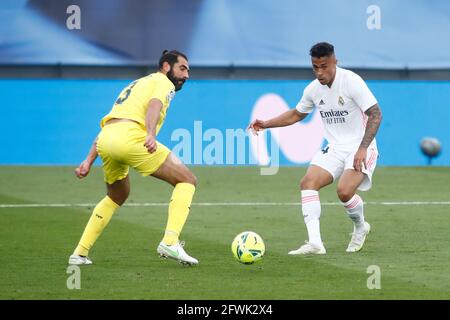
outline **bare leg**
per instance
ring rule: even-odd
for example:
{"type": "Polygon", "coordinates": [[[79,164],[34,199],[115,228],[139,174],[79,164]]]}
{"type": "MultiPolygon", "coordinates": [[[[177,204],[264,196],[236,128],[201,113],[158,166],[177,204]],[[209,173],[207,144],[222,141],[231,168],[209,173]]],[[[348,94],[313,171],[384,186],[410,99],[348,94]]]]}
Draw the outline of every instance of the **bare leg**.
{"type": "Polygon", "coordinates": [[[175,187],[178,183],[188,183],[196,186],[197,180],[193,173],[171,152],[168,157],[161,167],[157,171],[152,174],[152,176],[165,181],[169,183],[175,187]]]}
{"type": "Polygon", "coordinates": [[[112,184],[106,184],[107,188],[107,194],[116,204],[120,206],[125,202],[129,195],[130,191],[129,175],[123,179],[116,181],[112,184]]]}
{"type": "Polygon", "coordinates": [[[301,190],[314,190],[318,191],[322,188],[332,183],[333,179],[332,175],[327,171],[319,166],[311,165],[307,170],[306,174],[303,178],[300,183],[301,190]]]}
{"type": "Polygon", "coordinates": [[[359,185],[361,184],[365,177],[365,173],[350,169],[346,169],[343,173],[338,183],[337,188],[337,194],[339,198],[342,202],[346,202],[350,200],[354,196],[359,185]]]}

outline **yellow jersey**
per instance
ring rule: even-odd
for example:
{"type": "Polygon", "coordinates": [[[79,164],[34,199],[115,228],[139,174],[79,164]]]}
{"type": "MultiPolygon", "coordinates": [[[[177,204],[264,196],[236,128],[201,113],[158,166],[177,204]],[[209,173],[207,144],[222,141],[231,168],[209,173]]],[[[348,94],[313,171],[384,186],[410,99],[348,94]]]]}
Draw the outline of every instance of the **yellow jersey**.
{"type": "Polygon", "coordinates": [[[115,102],[111,111],[101,120],[100,125],[102,128],[108,120],[115,118],[124,119],[130,119],[135,121],[142,125],[145,129],[145,119],[148,107],[149,101],[155,98],[161,101],[163,105],[161,109],[158,123],[156,129],[156,135],[159,131],[164,122],[169,105],[175,94],[175,87],[171,81],[162,72],[157,72],[136,80],[131,83],[125,88],[124,88],[115,102]]]}

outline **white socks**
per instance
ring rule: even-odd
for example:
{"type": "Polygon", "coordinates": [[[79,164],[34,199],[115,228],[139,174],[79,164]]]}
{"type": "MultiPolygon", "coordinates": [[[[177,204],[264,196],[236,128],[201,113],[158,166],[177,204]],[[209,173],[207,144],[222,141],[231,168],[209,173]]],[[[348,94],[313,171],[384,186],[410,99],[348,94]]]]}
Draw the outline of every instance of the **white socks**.
{"type": "MultiPolygon", "coordinates": [[[[323,245],[320,233],[320,223],[321,207],[320,203],[319,192],[314,190],[301,190],[302,204],[302,212],[307,229],[310,243],[316,244],[321,246],[323,245]]],[[[359,195],[355,194],[351,199],[343,204],[350,219],[353,221],[356,233],[361,233],[365,231],[364,221],[364,208],[363,201],[359,195]]]]}
{"type": "Polygon", "coordinates": [[[346,209],[347,213],[349,217],[353,222],[355,227],[355,232],[360,233],[364,232],[364,223],[363,202],[361,198],[361,197],[356,194],[350,199],[350,200],[344,203],[343,204],[346,209]]]}
{"type": "Polygon", "coordinates": [[[322,246],[322,241],[320,233],[320,221],[321,209],[319,195],[318,191],[312,190],[301,190],[302,204],[302,210],[305,223],[307,228],[309,239],[309,243],[316,244],[322,246]]]}

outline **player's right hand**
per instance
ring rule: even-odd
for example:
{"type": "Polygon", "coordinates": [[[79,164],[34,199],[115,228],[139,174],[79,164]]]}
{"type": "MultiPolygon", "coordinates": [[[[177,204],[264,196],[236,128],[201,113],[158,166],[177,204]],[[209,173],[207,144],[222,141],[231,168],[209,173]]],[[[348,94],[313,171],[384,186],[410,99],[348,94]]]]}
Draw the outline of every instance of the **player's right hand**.
{"type": "Polygon", "coordinates": [[[248,128],[249,129],[253,131],[251,132],[255,135],[258,135],[258,132],[264,129],[265,129],[264,121],[257,119],[255,119],[255,120],[251,122],[248,128]]]}
{"type": "Polygon", "coordinates": [[[149,153],[152,153],[156,151],[157,147],[157,145],[155,137],[153,135],[149,134],[146,138],[144,145],[147,149],[149,153]]]}
{"type": "Polygon", "coordinates": [[[75,175],[80,179],[84,178],[85,177],[89,174],[91,165],[87,160],[84,160],[79,166],[79,167],[75,169],[75,175]]]}

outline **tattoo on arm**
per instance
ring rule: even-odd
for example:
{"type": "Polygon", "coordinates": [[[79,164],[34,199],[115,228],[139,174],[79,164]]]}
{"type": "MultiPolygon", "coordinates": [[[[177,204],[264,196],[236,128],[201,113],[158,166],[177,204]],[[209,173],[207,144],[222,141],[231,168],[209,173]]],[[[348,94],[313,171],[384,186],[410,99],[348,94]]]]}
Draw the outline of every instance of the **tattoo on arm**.
{"type": "Polygon", "coordinates": [[[368,148],[368,147],[375,137],[376,134],[380,125],[382,117],[382,113],[377,103],[375,105],[371,107],[365,112],[368,116],[368,119],[364,136],[360,145],[360,147],[364,148],[368,148]]]}

